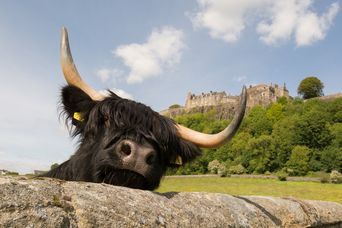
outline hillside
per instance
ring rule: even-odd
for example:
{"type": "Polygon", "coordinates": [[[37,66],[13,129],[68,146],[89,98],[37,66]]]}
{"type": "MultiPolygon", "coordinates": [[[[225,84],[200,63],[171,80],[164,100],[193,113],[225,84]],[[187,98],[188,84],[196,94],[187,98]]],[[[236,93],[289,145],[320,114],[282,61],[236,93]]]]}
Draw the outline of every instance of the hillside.
{"type": "MultiPolygon", "coordinates": [[[[342,172],[342,98],[320,99],[313,99],[305,101],[298,99],[290,99],[282,98],[266,107],[258,106],[251,108],[246,116],[238,133],[230,143],[218,149],[203,149],[203,156],[199,158],[191,164],[186,165],[176,170],[170,170],[169,174],[196,174],[208,172],[208,163],[215,159],[224,164],[228,170],[240,169],[240,172],[262,174],[268,172],[283,172],[289,175],[305,175],[310,172],[338,170],[342,172]]],[[[196,130],[208,133],[216,133],[223,129],[230,121],[216,117],[221,114],[214,107],[214,109],[208,106],[201,112],[196,113],[179,115],[174,117],[177,122],[196,130]]]]}

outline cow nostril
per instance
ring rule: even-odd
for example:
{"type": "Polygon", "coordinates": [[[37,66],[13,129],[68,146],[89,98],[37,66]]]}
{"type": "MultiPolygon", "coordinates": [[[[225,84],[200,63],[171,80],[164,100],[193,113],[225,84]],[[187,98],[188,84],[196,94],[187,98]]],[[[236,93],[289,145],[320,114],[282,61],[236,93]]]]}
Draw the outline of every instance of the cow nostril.
{"type": "Polygon", "coordinates": [[[131,149],[130,145],[125,143],[125,144],[122,145],[121,150],[122,154],[126,155],[124,156],[129,156],[131,153],[131,149]]]}
{"type": "Polygon", "coordinates": [[[152,152],[151,154],[147,156],[146,161],[146,162],[148,165],[152,165],[153,164],[155,159],[155,156],[152,152]]]}

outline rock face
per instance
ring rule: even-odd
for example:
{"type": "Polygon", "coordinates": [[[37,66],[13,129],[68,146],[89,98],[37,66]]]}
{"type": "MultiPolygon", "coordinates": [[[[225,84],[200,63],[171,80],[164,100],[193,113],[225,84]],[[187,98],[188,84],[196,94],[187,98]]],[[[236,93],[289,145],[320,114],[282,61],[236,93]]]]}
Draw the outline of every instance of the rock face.
{"type": "Polygon", "coordinates": [[[149,191],[136,190],[127,188],[107,185],[81,182],[68,182],[51,179],[29,179],[21,177],[0,177],[0,227],[308,227],[342,227],[342,204],[330,202],[303,200],[298,199],[255,196],[232,196],[223,194],[203,193],[167,193],[161,194],[149,191]]]}

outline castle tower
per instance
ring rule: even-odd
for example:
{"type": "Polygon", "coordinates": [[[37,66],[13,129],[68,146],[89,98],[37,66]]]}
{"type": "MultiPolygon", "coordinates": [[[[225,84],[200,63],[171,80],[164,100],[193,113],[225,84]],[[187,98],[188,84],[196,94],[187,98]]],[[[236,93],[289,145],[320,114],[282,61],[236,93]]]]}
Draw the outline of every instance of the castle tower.
{"type": "Polygon", "coordinates": [[[191,107],[191,103],[192,93],[190,92],[189,91],[186,98],[185,107],[186,108],[190,108],[191,107]]]}

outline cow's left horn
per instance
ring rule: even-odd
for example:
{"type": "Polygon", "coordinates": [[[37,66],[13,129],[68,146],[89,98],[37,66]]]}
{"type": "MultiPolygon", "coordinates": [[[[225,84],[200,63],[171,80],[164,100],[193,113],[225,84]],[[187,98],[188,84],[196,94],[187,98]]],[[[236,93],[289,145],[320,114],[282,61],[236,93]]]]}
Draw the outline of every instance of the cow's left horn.
{"type": "Polygon", "coordinates": [[[60,59],[63,72],[63,73],[68,84],[71,85],[78,87],[80,89],[88,95],[94,100],[103,100],[104,98],[105,97],[92,88],[85,83],[80,76],[73,61],[69,45],[68,35],[67,31],[65,27],[63,27],[62,30],[60,49],[60,59]]]}
{"type": "Polygon", "coordinates": [[[180,137],[201,147],[206,148],[215,148],[220,146],[230,141],[237,131],[243,119],[246,107],[247,99],[247,90],[244,85],[240,98],[240,103],[238,108],[231,123],[222,131],[216,134],[207,134],[201,133],[185,127],[181,125],[177,124],[179,138],[180,137]]]}

